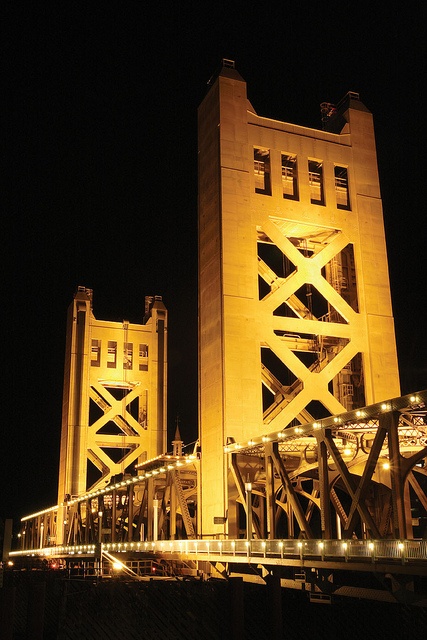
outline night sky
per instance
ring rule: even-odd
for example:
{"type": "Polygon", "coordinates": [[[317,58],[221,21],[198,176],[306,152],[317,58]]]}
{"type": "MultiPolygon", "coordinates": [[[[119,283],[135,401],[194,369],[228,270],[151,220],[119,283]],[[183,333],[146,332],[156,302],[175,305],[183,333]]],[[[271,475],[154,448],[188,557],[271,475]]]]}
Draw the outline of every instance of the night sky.
{"type": "Polygon", "coordinates": [[[208,79],[219,69],[222,58],[232,58],[248,86],[248,97],[259,115],[320,129],[320,102],[338,102],[348,90],[356,91],[374,115],[401,379],[402,394],[427,387],[427,351],[425,335],[426,230],[421,151],[425,57],[423,20],[403,2],[395,8],[360,2],[190,2],[106,2],[7,3],[1,15],[3,84],[2,117],[2,155],[6,188],[2,189],[3,327],[3,379],[0,516],[17,518],[56,503],[64,358],[66,311],[79,284],[94,290],[94,315],[100,319],[142,321],[145,295],[162,295],[169,312],[169,382],[168,421],[170,442],[178,415],[185,443],[197,438],[197,109],[206,92],[208,79]]]}

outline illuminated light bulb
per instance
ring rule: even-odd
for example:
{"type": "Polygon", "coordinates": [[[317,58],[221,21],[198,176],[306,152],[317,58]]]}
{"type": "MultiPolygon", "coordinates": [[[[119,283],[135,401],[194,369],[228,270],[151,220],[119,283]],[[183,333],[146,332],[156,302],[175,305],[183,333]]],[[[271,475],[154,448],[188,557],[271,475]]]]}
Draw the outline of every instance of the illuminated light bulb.
{"type": "Polygon", "coordinates": [[[263,436],[262,438],[262,442],[267,442],[271,439],[267,436],[263,436]]]}
{"type": "Polygon", "coordinates": [[[404,547],[404,544],[401,542],[398,543],[398,547],[401,551],[404,547]]]}
{"type": "Polygon", "coordinates": [[[300,549],[303,545],[303,543],[302,542],[298,542],[297,545],[300,549]]]}
{"type": "Polygon", "coordinates": [[[362,416],[362,412],[358,410],[357,412],[356,410],[356,415],[357,417],[361,417],[362,416]]]}
{"type": "Polygon", "coordinates": [[[319,548],[323,549],[324,545],[324,544],[323,542],[319,542],[318,544],[319,548]]]}
{"type": "Polygon", "coordinates": [[[372,550],[374,549],[374,545],[371,541],[368,545],[368,547],[371,551],[372,550]]]}
{"type": "Polygon", "coordinates": [[[346,448],[346,450],[345,448],[343,452],[344,454],[344,455],[348,456],[352,455],[352,450],[348,448],[346,448]]]}

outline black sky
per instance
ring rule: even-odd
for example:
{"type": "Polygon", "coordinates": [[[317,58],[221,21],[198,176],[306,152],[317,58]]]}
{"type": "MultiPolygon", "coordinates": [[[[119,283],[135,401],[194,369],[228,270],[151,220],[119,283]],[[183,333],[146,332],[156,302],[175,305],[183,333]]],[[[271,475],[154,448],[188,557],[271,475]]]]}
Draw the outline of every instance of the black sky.
{"type": "Polygon", "coordinates": [[[424,117],[421,96],[426,74],[423,18],[406,3],[394,9],[361,2],[283,2],[266,3],[230,2],[72,2],[8,3],[3,9],[1,42],[4,85],[2,112],[4,188],[2,202],[4,384],[2,422],[0,516],[15,518],[56,503],[66,311],[78,284],[94,289],[94,315],[100,319],[142,321],[145,295],[162,295],[169,312],[169,431],[172,435],[177,414],[186,443],[197,436],[197,108],[223,57],[234,59],[241,75],[247,81],[249,98],[258,114],[311,127],[320,127],[320,102],[336,102],[349,90],[359,92],[363,102],[374,114],[401,377],[402,394],[427,387],[427,352],[425,336],[426,229],[421,150],[424,117]]]}

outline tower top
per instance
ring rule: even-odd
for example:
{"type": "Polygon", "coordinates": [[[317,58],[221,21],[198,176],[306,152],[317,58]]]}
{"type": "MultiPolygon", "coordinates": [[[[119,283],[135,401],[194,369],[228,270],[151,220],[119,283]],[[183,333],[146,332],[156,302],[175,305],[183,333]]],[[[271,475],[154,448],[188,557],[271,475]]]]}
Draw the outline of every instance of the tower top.
{"type": "Polygon", "coordinates": [[[322,128],[327,131],[334,133],[340,133],[348,120],[348,115],[347,113],[349,109],[370,113],[369,109],[361,102],[359,92],[348,91],[342,99],[336,105],[328,102],[323,102],[320,106],[322,117],[322,128]]]}
{"type": "Polygon", "coordinates": [[[173,448],[173,455],[176,456],[182,456],[182,448],[183,443],[179,429],[179,418],[177,415],[176,423],[176,427],[174,439],[172,442],[173,448]]]}
{"type": "Polygon", "coordinates": [[[210,87],[218,77],[226,77],[231,79],[238,80],[244,82],[244,80],[241,76],[237,71],[235,67],[235,61],[227,58],[223,58],[220,67],[217,72],[213,74],[207,83],[210,87]]]}

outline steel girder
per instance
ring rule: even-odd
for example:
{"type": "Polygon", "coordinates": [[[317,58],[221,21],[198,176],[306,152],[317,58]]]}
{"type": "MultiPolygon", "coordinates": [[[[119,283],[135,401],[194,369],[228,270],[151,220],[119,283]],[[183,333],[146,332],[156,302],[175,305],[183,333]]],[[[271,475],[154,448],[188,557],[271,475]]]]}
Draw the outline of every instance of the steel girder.
{"type": "Polygon", "coordinates": [[[274,539],[292,537],[330,539],[335,538],[408,539],[419,538],[427,535],[427,412],[425,408],[426,391],[313,423],[285,429],[277,434],[270,434],[248,444],[236,443],[228,447],[231,475],[237,488],[237,502],[242,505],[242,511],[248,512],[244,489],[245,478],[250,478],[253,494],[258,498],[251,503],[254,536],[274,539]]]}

